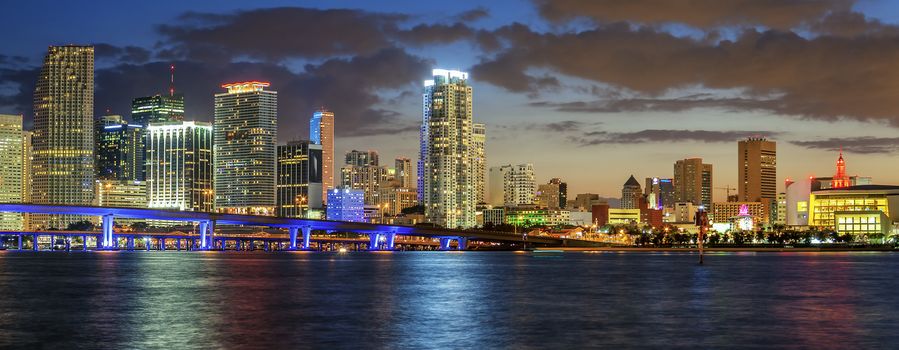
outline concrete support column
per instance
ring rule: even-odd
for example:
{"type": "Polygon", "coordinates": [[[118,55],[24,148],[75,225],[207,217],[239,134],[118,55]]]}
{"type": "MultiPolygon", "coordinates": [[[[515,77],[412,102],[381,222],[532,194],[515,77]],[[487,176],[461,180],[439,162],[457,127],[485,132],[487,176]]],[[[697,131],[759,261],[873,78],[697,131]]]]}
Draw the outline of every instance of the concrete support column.
{"type": "Polygon", "coordinates": [[[370,237],[369,250],[376,251],[374,250],[379,250],[379,246],[381,234],[379,233],[370,233],[369,235],[370,237]]]}
{"type": "Polygon", "coordinates": [[[112,214],[102,215],[102,249],[113,249],[114,247],[113,231],[114,221],[114,217],[112,214]]]}
{"type": "Polygon", "coordinates": [[[181,239],[179,238],[177,239],[176,240],[176,250],[179,251],[181,250],[181,239]]]}
{"type": "Polygon", "coordinates": [[[299,227],[289,227],[289,250],[297,250],[297,237],[298,235],[299,227]]]}
{"type": "Polygon", "coordinates": [[[19,251],[23,250],[23,238],[21,234],[20,234],[16,236],[18,236],[18,249],[19,251]]]}
{"type": "Polygon", "coordinates": [[[457,250],[466,250],[468,247],[468,238],[466,237],[458,237],[457,240],[457,250]]]}
{"type": "Polygon", "coordinates": [[[385,250],[394,250],[396,233],[394,232],[387,232],[386,235],[386,246],[385,250]]]}
{"type": "Polygon", "coordinates": [[[66,236],[65,238],[64,236],[65,242],[65,249],[68,253],[71,249],[71,236],[66,236]]]}
{"type": "Polygon", "coordinates": [[[32,249],[33,251],[37,251],[39,250],[38,237],[40,235],[34,234],[36,235],[32,235],[33,242],[32,245],[33,245],[32,249]]]}
{"type": "Polygon", "coordinates": [[[82,240],[82,249],[83,251],[87,251],[87,235],[83,235],[81,236],[82,240]]]}
{"type": "Polygon", "coordinates": [[[440,250],[450,250],[450,245],[451,239],[449,238],[441,238],[439,239],[440,243],[440,250]]]}
{"type": "Polygon", "coordinates": [[[132,251],[133,251],[135,246],[134,243],[134,238],[135,237],[131,236],[126,239],[127,250],[132,251]]]}
{"type": "Polygon", "coordinates": [[[145,245],[145,249],[146,251],[150,251],[151,243],[151,238],[147,237],[144,239],[145,245]]]}
{"type": "Polygon", "coordinates": [[[306,226],[302,228],[303,242],[303,249],[307,251],[310,247],[311,237],[312,227],[310,226],[306,226]]]}

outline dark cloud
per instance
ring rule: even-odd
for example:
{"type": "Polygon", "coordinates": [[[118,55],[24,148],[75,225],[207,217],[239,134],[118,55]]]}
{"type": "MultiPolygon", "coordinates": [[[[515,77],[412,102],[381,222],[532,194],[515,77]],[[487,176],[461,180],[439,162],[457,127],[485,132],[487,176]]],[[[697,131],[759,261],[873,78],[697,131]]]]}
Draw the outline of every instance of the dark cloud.
{"type": "Polygon", "coordinates": [[[830,120],[846,118],[861,120],[886,120],[899,126],[899,68],[899,37],[886,35],[837,36],[831,35],[804,37],[792,32],[745,30],[733,40],[714,42],[675,36],[665,31],[619,23],[603,25],[579,32],[537,33],[518,23],[495,30],[495,35],[504,48],[496,51],[471,68],[473,76],[512,91],[533,94],[547,88],[531,71],[535,70],[590,80],[652,98],[556,107],[572,109],[625,110],[648,108],[675,110],[692,106],[721,106],[737,109],[764,109],[778,114],[830,120]],[[656,98],[675,89],[696,86],[719,90],[737,89],[745,93],[736,99],[705,99],[685,101],[663,101],[656,98]]]}
{"type": "Polygon", "coordinates": [[[822,140],[804,141],[791,141],[792,144],[811,149],[816,149],[832,151],[836,151],[841,149],[845,151],[863,154],[891,153],[899,151],[899,137],[892,138],[878,137],[854,137],[850,138],[831,138],[822,140]]]}
{"type": "Polygon", "coordinates": [[[469,22],[476,21],[490,16],[489,11],[484,7],[479,7],[466,11],[456,16],[456,19],[460,21],[469,22]]]}
{"type": "Polygon", "coordinates": [[[37,77],[39,73],[39,68],[31,67],[20,67],[18,68],[0,68],[0,100],[0,113],[7,114],[22,114],[27,116],[31,115],[33,100],[33,94],[35,87],[37,77]]]}
{"type": "Polygon", "coordinates": [[[28,58],[20,56],[13,56],[0,54],[0,66],[20,66],[28,63],[28,58]]]}
{"type": "Polygon", "coordinates": [[[749,136],[775,136],[779,134],[778,132],[766,131],[720,131],[698,130],[674,130],[648,129],[646,130],[631,132],[619,132],[597,131],[584,133],[582,137],[575,138],[576,142],[582,145],[587,146],[606,144],[633,144],[650,143],[673,142],[697,142],[716,143],[733,142],[749,136]]]}
{"type": "Polygon", "coordinates": [[[685,97],[683,98],[612,98],[603,100],[591,101],[558,102],[544,101],[539,101],[528,103],[533,107],[540,107],[551,108],[557,111],[566,112],[591,113],[609,113],[652,111],[679,112],[700,108],[706,108],[721,109],[731,111],[770,110],[776,109],[779,100],[760,98],[756,99],[747,98],[685,97]]]}
{"type": "Polygon", "coordinates": [[[590,18],[604,22],[626,21],[649,24],[681,23],[700,28],[706,28],[730,26],[752,26],[761,25],[769,28],[788,29],[816,20],[831,12],[838,11],[849,11],[856,0],[700,0],[678,1],[638,0],[596,0],[592,1],[572,0],[534,0],[541,15],[553,22],[559,22],[582,17],[590,18]]]}
{"type": "Polygon", "coordinates": [[[420,24],[415,26],[408,30],[397,31],[394,34],[396,38],[404,43],[416,46],[426,45],[438,42],[445,44],[474,37],[476,31],[464,24],[459,23],[453,24],[420,24]]]}
{"type": "Polygon", "coordinates": [[[116,62],[139,63],[147,62],[151,57],[151,51],[142,47],[130,46],[120,47],[103,43],[98,44],[94,44],[95,50],[95,55],[97,60],[108,60],[116,62]]]}

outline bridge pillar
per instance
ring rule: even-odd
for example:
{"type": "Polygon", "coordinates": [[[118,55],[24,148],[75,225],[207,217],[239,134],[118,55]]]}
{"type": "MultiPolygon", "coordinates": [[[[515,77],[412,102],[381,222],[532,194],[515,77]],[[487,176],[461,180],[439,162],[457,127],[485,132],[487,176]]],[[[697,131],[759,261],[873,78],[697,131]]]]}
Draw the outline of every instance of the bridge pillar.
{"type": "Polygon", "coordinates": [[[379,250],[379,243],[381,235],[380,233],[370,233],[369,235],[370,237],[369,250],[373,251],[378,250],[379,250]]]}
{"type": "Polygon", "coordinates": [[[181,239],[179,238],[177,239],[176,240],[176,250],[179,251],[181,250],[181,239]]]}
{"type": "Polygon", "coordinates": [[[39,250],[38,237],[40,235],[34,234],[36,235],[32,235],[32,249],[33,251],[37,251],[39,250]]]}
{"type": "Polygon", "coordinates": [[[386,232],[386,246],[385,250],[394,250],[396,233],[394,232],[386,232]]]}
{"type": "Polygon", "coordinates": [[[102,221],[101,225],[102,231],[102,249],[109,250],[114,249],[113,234],[114,217],[112,214],[102,215],[102,221]]]}
{"type": "Polygon", "coordinates": [[[308,250],[310,249],[311,237],[312,227],[310,226],[305,226],[302,228],[303,240],[303,248],[304,250],[308,250]]]}
{"type": "Polygon", "coordinates": [[[159,238],[157,239],[159,246],[159,250],[161,251],[165,251],[166,249],[166,239],[164,238],[159,238]]]}
{"type": "Polygon", "coordinates": [[[128,252],[129,251],[133,251],[134,249],[134,238],[133,236],[129,236],[126,240],[126,244],[128,252]]]}
{"type": "Polygon", "coordinates": [[[71,251],[71,237],[69,236],[67,236],[63,239],[65,239],[65,249],[67,252],[71,251]]]}
{"type": "Polygon", "coordinates": [[[297,250],[297,238],[299,230],[299,227],[290,227],[288,228],[289,232],[289,250],[297,250]]]}
{"type": "Polygon", "coordinates": [[[448,250],[452,249],[450,247],[451,239],[449,238],[441,238],[439,239],[440,245],[440,250],[448,250]]]}
{"type": "Polygon", "coordinates": [[[468,238],[466,237],[458,237],[457,240],[457,250],[466,250],[468,247],[468,238]]]}
{"type": "Polygon", "coordinates": [[[18,249],[19,251],[23,250],[23,238],[21,234],[19,234],[18,237],[18,249]]]}
{"type": "Polygon", "coordinates": [[[215,227],[215,220],[204,220],[199,222],[198,229],[200,236],[200,241],[198,249],[203,250],[214,249],[213,238],[215,227]]]}
{"type": "Polygon", "coordinates": [[[145,244],[145,249],[146,251],[150,251],[151,243],[151,238],[147,237],[146,236],[144,240],[145,244]]]}

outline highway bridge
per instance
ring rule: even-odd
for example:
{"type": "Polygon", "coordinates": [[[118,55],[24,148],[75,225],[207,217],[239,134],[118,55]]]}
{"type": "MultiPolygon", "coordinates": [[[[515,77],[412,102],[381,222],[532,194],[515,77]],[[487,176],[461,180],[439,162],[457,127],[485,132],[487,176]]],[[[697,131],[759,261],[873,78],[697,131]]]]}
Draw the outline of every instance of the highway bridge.
{"type": "MultiPolygon", "coordinates": [[[[393,250],[398,236],[421,237],[438,239],[442,250],[450,250],[454,242],[457,249],[466,249],[469,241],[494,242],[549,247],[571,246],[578,247],[605,246],[605,243],[583,240],[519,234],[504,232],[473,230],[458,230],[418,225],[395,225],[280,217],[156,209],[14,203],[0,204],[0,212],[12,212],[21,213],[96,216],[101,218],[101,231],[97,233],[97,250],[119,250],[118,238],[125,238],[133,242],[135,234],[114,232],[114,223],[116,219],[179,221],[197,224],[197,232],[174,237],[180,246],[182,239],[190,241],[189,245],[200,251],[214,249],[217,241],[222,242],[224,238],[240,242],[240,238],[215,233],[217,225],[237,225],[283,229],[288,230],[285,237],[269,237],[260,241],[285,243],[288,250],[309,250],[313,231],[321,231],[327,234],[338,232],[363,234],[369,237],[368,250],[393,250]]],[[[18,235],[21,248],[22,236],[32,236],[36,239],[40,232],[5,232],[0,235],[18,235]]],[[[59,231],[52,234],[67,236],[65,232],[59,231]]],[[[78,233],[86,238],[88,234],[78,233]]]]}

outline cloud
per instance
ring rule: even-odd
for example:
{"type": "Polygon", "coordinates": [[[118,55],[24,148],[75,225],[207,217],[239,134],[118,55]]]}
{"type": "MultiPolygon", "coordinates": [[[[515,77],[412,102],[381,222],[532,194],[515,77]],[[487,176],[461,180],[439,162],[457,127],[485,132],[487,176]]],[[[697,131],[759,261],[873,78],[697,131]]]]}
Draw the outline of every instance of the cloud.
{"type": "Polygon", "coordinates": [[[147,49],[134,46],[119,47],[110,44],[100,43],[98,44],[94,44],[95,52],[95,57],[97,60],[101,60],[105,59],[118,62],[141,63],[147,62],[151,57],[151,52],[147,49]]]}
{"type": "Polygon", "coordinates": [[[591,101],[558,102],[544,101],[529,102],[528,106],[551,108],[557,111],[564,112],[593,113],[612,113],[650,111],[679,112],[700,108],[707,108],[722,109],[730,111],[769,110],[776,109],[778,103],[777,99],[754,98],[725,98],[705,97],[699,98],[685,97],[683,98],[612,98],[603,100],[591,101]]]}
{"type": "Polygon", "coordinates": [[[477,21],[478,20],[489,17],[490,15],[489,11],[484,7],[479,7],[463,12],[456,16],[456,19],[460,21],[469,22],[477,21]]]}
{"type": "Polygon", "coordinates": [[[583,17],[603,22],[627,21],[648,24],[682,23],[699,28],[707,28],[731,26],[762,26],[778,29],[789,29],[820,18],[833,11],[849,11],[856,0],[701,0],[679,1],[637,0],[600,0],[592,1],[570,0],[534,0],[540,14],[552,22],[560,22],[583,17]]]}
{"type": "Polygon", "coordinates": [[[473,76],[511,91],[533,95],[552,86],[530,72],[535,70],[561,76],[578,77],[651,98],[551,106],[576,110],[630,110],[644,108],[679,110],[693,106],[706,106],[756,110],[763,109],[779,114],[833,121],[846,118],[865,121],[885,120],[899,127],[899,65],[899,37],[886,34],[850,36],[824,35],[804,37],[792,32],[745,30],[731,40],[712,42],[677,36],[658,29],[615,23],[599,25],[591,29],[579,31],[538,33],[519,23],[497,29],[494,33],[501,47],[471,68],[473,76]],[[677,89],[696,86],[712,90],[741,90],[744,94],[731,99],[695,99],[687,101],[665,101],[658,98],[677,89]]]}
{"type": "Polygon", "coordinates": [[[891,153],[899,151],[899,137],[892,138],[876,137],[854,137],[850,138],[831,138],[822,140],[802,141],[791,141],[792,144],[811,149],[816,149],[832,151],[843,150],[849,152],[864,154],[882,154],[891,153]]]}
{"type": "Polygon", "coordinates": [[[617,132],[597,131],[584,133],[582,137],[576,138],[576,142],[584,146],[588,146],[604,144],[634,144],[651,143],[674,142],[696,142],[715,143],[732,142],[750,136],[776,136],[780,134],[779,132],[767,131],[721,131],[699,130],[676,130],[654,129],[648,129],[644,130],[631,132],[617,132]]]}

